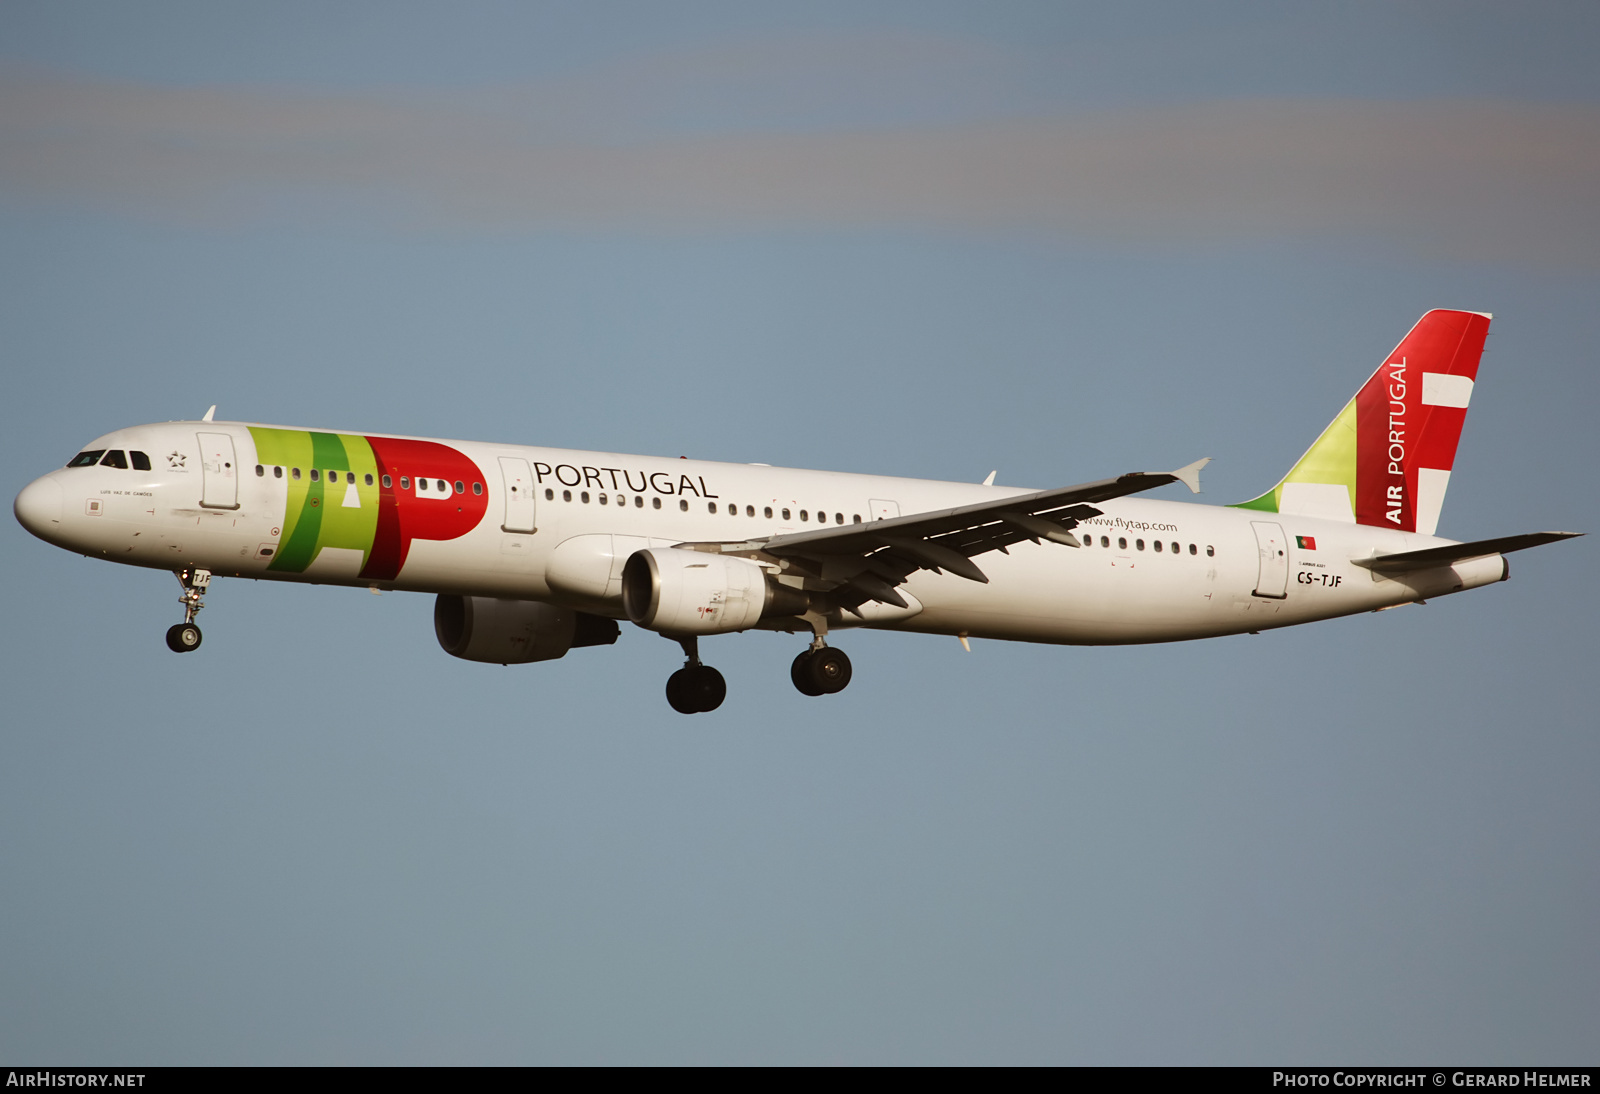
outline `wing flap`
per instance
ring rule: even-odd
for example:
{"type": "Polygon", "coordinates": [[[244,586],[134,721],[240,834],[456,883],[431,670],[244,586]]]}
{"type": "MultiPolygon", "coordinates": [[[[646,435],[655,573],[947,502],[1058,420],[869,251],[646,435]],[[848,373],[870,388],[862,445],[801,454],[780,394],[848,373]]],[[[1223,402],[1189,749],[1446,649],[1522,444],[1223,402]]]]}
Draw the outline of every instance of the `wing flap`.
{"type": "Polygon", "coordinates": [[[1081,545],[1070,530],[1083,520],[1101,513],[1093,504],[1181,481],[1198,493],[1198,473],[1209,459],[1202,459],[1170,473],[1133,472],[1111,479],[995,499],[960,507],[856,524],[824,528],[738,543],[684,543],[681,547],[715,552],[734,553],[771,562],[780,559],[814,591],[830,593],[838,607],[853,612],[868,599],[904,608],[905,601],[895,589],[913,573],[923,569],[950,573],[983,584],[989,580],[971,557],[1024,541],[1048,541],[1076,548],[1081,545]]]}
{"type": "Polygon", "coordinates": [[[1177,471],[1160,473],[1134,472],[1106,480],[1012,496],[950,509],[774,537],[763,544],[763,550],[772,555],[866,554],[888,546],[890,538],[933,540],[969,556],[1039,535],[1006,520],[1003,514],[1050,520],[1064,533],[1086,516],[1100,515],[1091,504],[1144,491],[1175,482],[1198,485],[1198,470],[1208,460],[1201,460],[1177,471]],[[985,529],[985,535],[972,535],[977,529],[985,529]]]}

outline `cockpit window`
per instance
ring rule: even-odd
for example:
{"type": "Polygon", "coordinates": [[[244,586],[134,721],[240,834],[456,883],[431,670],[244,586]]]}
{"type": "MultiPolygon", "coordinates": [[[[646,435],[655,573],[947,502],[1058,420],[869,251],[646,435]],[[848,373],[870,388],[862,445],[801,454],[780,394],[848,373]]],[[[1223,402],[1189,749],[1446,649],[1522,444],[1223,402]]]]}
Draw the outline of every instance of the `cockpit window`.
{"type": "Polygon", "coordinates": [[[92,466],[98,463],[107,450],[93,450],[81,452],[68,463],[67,468],[92,466]]]}
{"type": "Polygon", "coordinates": [[[129,455],[133,469],[147,471],[152,469],[151,461],[147,454],[141,451],[134,450],[130,450],[129,455]]]}
{"type": "Polygon", "coordinates": [[[128,469],[125,452],[121,450],[109,450],[100,462],[102,466],[106,466],[121,469],[128,469]]]}

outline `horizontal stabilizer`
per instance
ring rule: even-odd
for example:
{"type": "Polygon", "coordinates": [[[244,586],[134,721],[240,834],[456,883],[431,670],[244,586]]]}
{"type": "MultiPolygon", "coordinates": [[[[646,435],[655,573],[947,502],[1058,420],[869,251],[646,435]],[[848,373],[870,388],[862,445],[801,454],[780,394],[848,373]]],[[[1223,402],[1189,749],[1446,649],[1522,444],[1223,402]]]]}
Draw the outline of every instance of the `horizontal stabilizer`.
{"type": "Polygon", "coordinates": [[[1352,559],[1354,564],[1383,573],[1402,572],[1435,567],[1496,554],[1503,554],[1583,535],[1579,533],[1549,531],[1517,535],[1379,556],[1367,559],[1352,559]]]}

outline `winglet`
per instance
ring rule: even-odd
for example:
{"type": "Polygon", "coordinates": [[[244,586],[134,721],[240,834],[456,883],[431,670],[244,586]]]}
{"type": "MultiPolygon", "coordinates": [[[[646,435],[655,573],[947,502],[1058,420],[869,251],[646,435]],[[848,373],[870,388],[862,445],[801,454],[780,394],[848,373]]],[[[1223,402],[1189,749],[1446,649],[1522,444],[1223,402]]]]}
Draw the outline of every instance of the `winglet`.
{"type": "Polygon", "coordinates": [[[1200,493],[1199,474],[1202,468],[1211,461],[1211,457],[1206,457],[1169,473],[1189,488],[1191,492],[1196,494],[1200,493]]]}
{"type": "Polygon", "coordinates": [[[218,407],[213,403],[201,420],[205,422],[212,422],[217,408],[218,407]]]}
{"type": "Polygon", "coordinates": [[[983,479],[982,485],[989,486],[993,486],[995,478],[997,474],[997,470],[992,470],[984,480],[983,479]]]}

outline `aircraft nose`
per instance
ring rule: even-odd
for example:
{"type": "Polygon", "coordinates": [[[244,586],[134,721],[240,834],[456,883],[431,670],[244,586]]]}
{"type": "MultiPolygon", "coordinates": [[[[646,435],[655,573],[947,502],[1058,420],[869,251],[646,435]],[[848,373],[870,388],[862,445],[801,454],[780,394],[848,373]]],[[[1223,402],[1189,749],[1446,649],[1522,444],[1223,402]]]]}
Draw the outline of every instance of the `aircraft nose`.
{"type": "Polygon", "coordinates": [[[60,532],[64,500],[61,484],[51,477],[44,477],[31,482],[19,493],[14,502],[14,514],[23,527],[36,536],[48,540],[60,532]]]}

